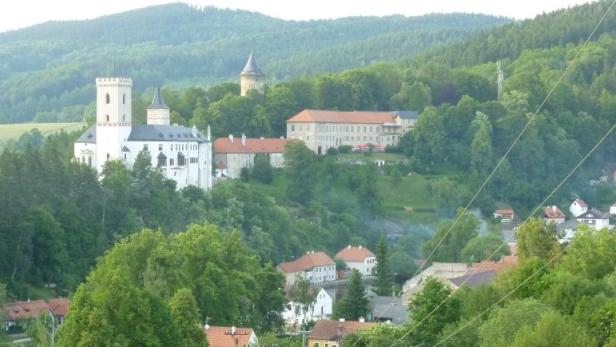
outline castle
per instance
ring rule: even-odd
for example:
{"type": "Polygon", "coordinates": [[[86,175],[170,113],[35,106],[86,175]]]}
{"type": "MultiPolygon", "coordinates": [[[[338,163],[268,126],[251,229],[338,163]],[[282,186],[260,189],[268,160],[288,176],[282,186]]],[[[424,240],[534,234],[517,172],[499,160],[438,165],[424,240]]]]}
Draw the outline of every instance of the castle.
{"type": "Polygon", "coordinates": [[[84,132],[74,143],[74,155],[76,159],[96,169],[101,175],[108,160],[118,160],[124,163],[128,168],[132,168],[138,154],[143,150],[149,152],[153,167],[159,168],[166,177],[175,181],[178,189],[191,185],[206,189],[211,188],[213,183],[212,170],[212,144],[209,132],[206,137],[195,128],[170,124],[170,111],[157,87],[151,104],[147,108],[147,125],[132,124],[131,90],[133,81],[129,78],[109,77],[96,79],[96,123],[84,132]]]}
{"type": "MultiPolygon", "coordinates": [[[[212,165],[213,157],[210,130],[206,137],[194,127],[191,128],[170,123],[170,109],[165,103],[157,85],[152,102],[147,108],[147,125],[133,124],[131,100],[132,79],[119,77],[96,78],[96,123],[85,131],[74,143],[74,158],[93,168],[101,175],[108,160],[118,160],[124,163],[128,168],[132,168],[138,154],[144,150],[149,151],[152,166],[158,168],[167,178],[175,181],[178,189],[191,185],[210,190],[213,184],[212,165]]],[[[251,51],[245,66],[240,75],[241,95],[247,95],[249,91],[264,92],[265,76],[258,66],[251,51]]]]}

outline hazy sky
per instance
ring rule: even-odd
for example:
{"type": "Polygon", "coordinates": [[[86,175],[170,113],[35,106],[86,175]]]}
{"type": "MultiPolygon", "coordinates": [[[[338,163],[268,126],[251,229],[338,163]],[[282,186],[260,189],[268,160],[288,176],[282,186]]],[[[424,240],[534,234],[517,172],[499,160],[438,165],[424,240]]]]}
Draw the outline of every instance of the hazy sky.
{"type": "MultiPolygon", "coordinates": [[[[209,5],[260,12],[271,16],[288,19],[299,19],[334,18],[355,15],[386,15],[393,14],[416,15],[435,12],[468,12],[501,15],[520,19],[532,17],[538,14],[590,1],[588,0],[305,0],[301,1],[291,0],[192,0],[186,2],[197,5],[209,5]]],[[[1,0],[0,5],[1,18],[0,23],[0,32],[24,27],[51,20],[86,19],[162,3],[177,2],[162,0],[1,0]]]]}

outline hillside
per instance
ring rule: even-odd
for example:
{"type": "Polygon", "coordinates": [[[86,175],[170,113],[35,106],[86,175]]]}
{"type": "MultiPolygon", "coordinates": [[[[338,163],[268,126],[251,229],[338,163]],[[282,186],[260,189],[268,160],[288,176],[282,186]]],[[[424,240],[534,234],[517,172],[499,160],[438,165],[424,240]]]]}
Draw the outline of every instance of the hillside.
{"type": "Polygon", "coordinates": [[[272,81],[312,73],[338,71],[381,61],[391,61],[411,56],[428,48],[466,38],[473,31],[504,23],[508,19],[479,15],[430,15],[418,17],[391,16],[387,17],[358,17],[333,20],[287,21],[245,11],[222,10],[213,8],[198,9],[184,4],[172,4],[146,8],[84,21],[49,22],[21,30],[0,33],[0,90],[0,123],[30,121],[38,115],[37,121],[77,121],[82,119],[84,105],[90,103],[94,91],[93,78],[113,71],[133,77],[137,92],[157,83],[179,87],[210,84],[236,79],[249,52],[254,50],[261,65],[272,81]]]}

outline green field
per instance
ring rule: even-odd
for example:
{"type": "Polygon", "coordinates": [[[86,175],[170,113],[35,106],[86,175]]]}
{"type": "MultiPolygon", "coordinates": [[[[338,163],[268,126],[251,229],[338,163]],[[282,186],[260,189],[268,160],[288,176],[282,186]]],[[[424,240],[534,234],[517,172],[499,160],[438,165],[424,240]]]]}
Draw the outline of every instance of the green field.
{"type": "Polygon", "coordinates": [[[402,219],[412,219],[421,222],[433,222],[437,217],[432,209],[437,207],[433,197],[430,192],[429,187],[430,179],[414,173],[412,176],[406,176],[398,179],[387,176],[380,176],[377,185],[382,196],[386,215],[390,217],[402,219]]]}
{"type": "Polygon", "coordinates": [[[78,130],[85,126],[86,124],[82,122],[77,122],[75,123],[28,123],[6,124],[0,124],[0,144],[12,140],[16,140],[24,133],[36,128],[44,135],[48,135],[63,130],[68,132],[78,130]]]}

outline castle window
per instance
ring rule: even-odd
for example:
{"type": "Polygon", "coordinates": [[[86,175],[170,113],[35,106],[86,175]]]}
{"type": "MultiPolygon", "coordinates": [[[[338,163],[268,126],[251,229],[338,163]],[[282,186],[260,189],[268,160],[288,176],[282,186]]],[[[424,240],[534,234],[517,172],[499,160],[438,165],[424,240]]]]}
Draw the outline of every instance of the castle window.
{"type": "Polygon", "coordinates": [[[108,152],[106,156],[107,160],[111,159],[110,158],[110,154],[108,152]]]}
{"type": "Polygon", "coordinates": [[[105,100],[106,104],[110,104],[110,96],[108,92],[105,97],[105,100]]]}
{"type": "Polygon", "coordinates": [[[162,151],[163,149],[163,144],[159,144],[159,151],[162,151]]]}
{"type": "Polygon", "coordinates": [[[126,115],[123,115],[122,120],[123,118],[123,123],[125,121],[126,115]]]}
{"type": "Polygon", "coordinates": [[[184,157],[183,153],[179,152],[177,156],[177,160],[178,166],[185,166],[186,164],[185,155],[184,157]]]}
{"type": "Polygon", "coordinates": [[[157,167],[166,167],[167,165],[167,157],[162,153],[160,153],[157,158],[158,160],[157,167]]]}
{"type": "Polygon", "coordinates": [[[108,115],[106,115],[106,122],[109,122],[110,120],[110,116],[108,115]]]}
{"type": "Polygon", "coordinates": [[[169,160],[169,165],[172,166],[174,165],[174,160],[175,159],[171,158],[169,160]]]}
{"type": "Polygon", "coordinates": [[[123,104],[125,104],[125,94],[123,94],[123,99],[122,97],[123,101],[123,104]]]}

